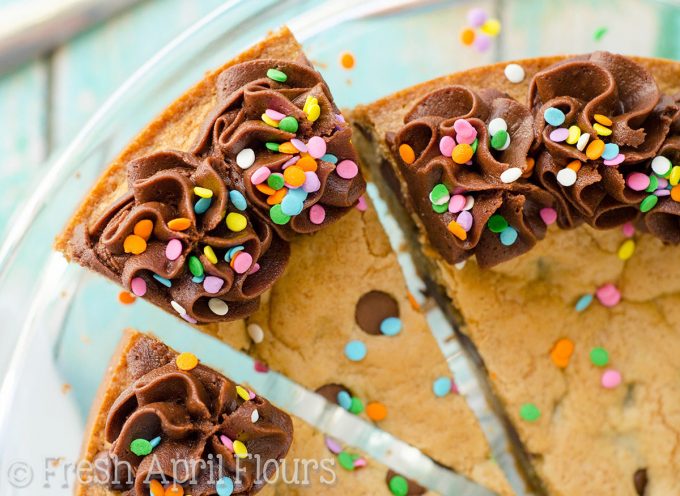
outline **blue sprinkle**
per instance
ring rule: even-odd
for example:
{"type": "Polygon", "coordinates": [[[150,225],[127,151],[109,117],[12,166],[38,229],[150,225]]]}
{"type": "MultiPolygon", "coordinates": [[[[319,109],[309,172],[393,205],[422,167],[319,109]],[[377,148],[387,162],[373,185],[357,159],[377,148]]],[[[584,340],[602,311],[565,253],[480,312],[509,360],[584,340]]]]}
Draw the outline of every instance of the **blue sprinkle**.
{"type": "Polygon", "coordinates": [[[443,376],[439,376],[433,383],[433,390],[434,394],[438,397],[443,397],[450,393],[452,388],[452,383],[450,378],[443,376]]]}
{"type": "Polygon", "coordinates": [[[205,278],[205,273],[204,275],[192,277],[192,282],[199,284],[203,282],[205,278]]]}
{"type": "Polygon", "coordinates": [[[165,286],[169,288],[172,287],[172,282],[169,280],[165,278],[160,276],[157,274],[153,274],[153,278],[165,286]]]}
{"type": "Polygon", "coordinates": [[[611,160],[618,156],[619,152],[619,147],[617,144],[613,143],[607,143],[604,148],[604,150],[602,154],[602,158],[605,160],[611,160]]]}
{"type": "Polygon", "coordinates": [[[203,214],[207,211],[210,206],[212,202],[212,198],[201,198],[195,203],[194,208],[194,210],[196,214],[203,214]]]}
{"type": "Polygon", "coordinates": [[[401,320],[397,317],[388,317],[382,321],[380,325],[380,329],[381,333],[387,336],[394,336],[400,333],[402,329],[402,324],[401,320]]]}
{"type": "Polygon", "coordinates": [[[546,109],[544,113],[544,118],[547,123],[552,126],[556,127],[562,125],[565,121],[566,116],[560,109],[553,107],[549,107],[551,108],[546,109]]]}
{"type": "Polygon", "coordinates": [[[289,189],[288,194],[287,192],[286,197],[290,197],[300,201],[303,202],[307,199],[308,193],[303,190],[302,187],[298,187],[300,188],[293,189],[289,189]]]}
{"type": "Polygon", "coordinates": [[[364,359],[366,355],[367,351],[366,346],[363,342],[358,340],[354,340],[349,342],[345,347],[345,354],[348,359],[352,361],[360,361],[364,359]]]}
{"type": "Polygon", "coordinates": [[[585,294],[579,298],[575,306],[575,308],[577,312],[581,312],[588,308],[592,302],[593,300],[593,295],[591,294],[585,294]]]}
{"type": "Polygon", "coordinates": [[[152,448],[156,448],[160,443],[161,441],[161,437],[159,436],[150,441],[152,448]]]}
{"type": "Polygon", "coordinates": [[[300,214],[302,211],[304,206],[302,201],[291,195],[289,190],[289,192],[283,199],[281,203],[281,210],[285,215],[290,216],[294,216],[300,214]]]}
{"type": "Polygon", "coordinates": [[[334,164],[337,164],[338,160],[338,159],[335,155],[331,154],[324,154],[320,159],[320,160],[334,164]]]}
{"type": "Polygon", "coordinates": [[[337,404],[346,410],[349,410],[352,404],[352,399],[348,392],[346,391],[340,391],[337,396],[337,404]]]}
{"type": "Polygon", "coordinates": [[[512,246],[517,240],[518,236],[518,232],[512,227],[508,225],[500,234],[500,239],[501,243],[505,246],[512,246]]]}
{"type": "Polygon", "coordinates": [[[218,481],[215,487],[217,492],[218,496],[232,496],[234,489],[234,484],[232,480],[228,477],[224,477],[218,481]]]}
{"type": "Polygon", "coordinates": [[[229,191],[229,196],[231,203],[239,210],[244,212],[247,208],[247,202],[243,194],[236,190],[229,191]]]}
{"type": "Polygon", "coordinates": [[[239,245],[229,249],[225,254],[224,259],[227,263],[231,262],[231,261],[235,254],[245,249],[243,245],[239,245]]]}

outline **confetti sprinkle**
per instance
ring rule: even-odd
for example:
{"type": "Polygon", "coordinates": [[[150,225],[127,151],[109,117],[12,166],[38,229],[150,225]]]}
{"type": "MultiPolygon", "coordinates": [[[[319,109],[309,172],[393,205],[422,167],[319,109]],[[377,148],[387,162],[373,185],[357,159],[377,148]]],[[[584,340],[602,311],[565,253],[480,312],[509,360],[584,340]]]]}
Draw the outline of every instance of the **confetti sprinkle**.
{"type": "Polygon", "coordinates": [[[611,284],[606,284],[597,289],[596,296],[602,305],[606,307],[613,307],[617,305],[621,300],[621,296],[620,292],[616,287],[616,286],[610,283],[611,284]]]}
{"type": "Polygon", "coordinates": [[[609,362],[609,355],[605,348],[600,347],[596,347],[591,350],[589,356],[590,360],[592,364],[598,367],[605,367],[609,362]]]}
{"type": "Polygon", "coordinates": [[[197,357],[193,354],[189,352],[183,352],[177,356],[176,361],[176,365],[180,370],[187,371],[193,370],[197,366],[199,362],[197,357]]]}
{"type": "Polygon", "coordinates": [[[152,452],[153,448],[151,444],[148,440],[144,439],[136,439],[131,442],[130,446],[130,450],[137,456],[147,456],[152,452]]]}
{"type": "Polygon", "coordinates": [[[340,64],[343,69],[349,70],[354,68],[356,61],[354,56],[351,52],[345,51],[340,54],[340,64]]]}
{"type": "Polygon", "coordinates": [[[234,484],[231,478],[225,476],[219,480],[216,484],[215,489],[217,492],[218,496],[232,496],[234,489],[234,484]]]}
{"type": "Polygon", "coordinates": [[[581,312],[588,308],[592,302],[593,300],[593,295],[591,294],[587,294],[583,295],[578,299],[576,303],[575,308],[577,312],[581,312]]]}
{"type": "Polygon", "coordinates": [[[452,392],[452,387],[453,381],[448,377],[444,376],[440,376],[434,380],[432,388],[434,393],[436,397],[444,397],[452,392]]]}
{"type": "Polygon", "coordinates": [[[247,326],[247,330],[248,334],[253,341],[257,344],[261,343],[264,339],[264,331],[261,326],[255,323],[252,323],[247,326]]]}
{"type": "Polygon", "coordinates": [[[607,27],[602,26],[598,28],[594,31],[593,38],[595,41],[599,41],[606,35],[608,31],[607,27]]]}
{"type": "Polygon", "coordinates": [[[348,359],[352,361],[360,361],[364,359],[367,353],[366,345],[361,341],[357,340],[353,340],[346,344],[345,349],[345,354],[348,359]]]}
{"type": "Polygon", "coordinates": [[[622,378],[620,372],[614,369],[608,369],[603,372],[601,379],[601,384],[604,388],[609,389],[613,389],[620,385],[622,378]]]}
{"type": "Polygon", "coordinates": [[[366,407],[366,413],[369,418],[374,421],[380,421],[385,419],[387,415],[387,409],[385,405],[379,402],[370,402],[366,407]]]}
{"type": "Polygon", "coordinates": [[[550,353],[551,359],[556,366],[560,368],[567,368],[574,350],[574,344],[569,338],[562,338],[555,343],[550,353]]]}
{"type": "Polygon", "coordinates": [[[531,403],[526,403],[521,405],[519,413],[520,414],[520,418],[527,422],[533,422],[537,421],[540,417],[541,413],[539,409],[535,404],[531,403]]]}
{"type": "Polygon", "coordinates": [[[136,296],[127,291],[121,291],[118,296],[120,303],[127,305],[133,304],[136,300],[136,296]]]}
{"type": "Polygon", "coordinates": [[[523,67],[515,63],[511,63],[506,66],[504,70],[505,77],[512,83],[521,83],[525,78],[525,71],[523,67]]]}

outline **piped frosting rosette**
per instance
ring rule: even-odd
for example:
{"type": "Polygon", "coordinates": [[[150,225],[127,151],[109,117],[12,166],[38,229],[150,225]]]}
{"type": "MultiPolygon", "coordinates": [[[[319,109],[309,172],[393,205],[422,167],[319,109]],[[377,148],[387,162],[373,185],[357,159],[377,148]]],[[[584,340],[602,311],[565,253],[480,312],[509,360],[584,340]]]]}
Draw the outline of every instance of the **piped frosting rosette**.
{"type": "Polygon", "coordinates": [[[678,109],[673,100],[662,95],[652,75],[642,66],[629,58],[605,52],[596,52],[586,56],[574,58],[554,65],[536,74],[530,85],[529,102],[534,114],[536,134],[535,150],[544,147],[537,160],[536,171],[537,180],[557,198],[560,227],[573,227],[583,220],[598,228],[611,228],[633,220],[640,214],[639,206],[646,196],[646,192],[627,187],[626,179],[632,174],[644,171],[646,162],[655,156],[665,138],[672,120],[678,109]]]}
{"type": "Polygon", "coordinates": [[[95,246],[95,255],[111,276],[138,296],[144,296],[163,308],[175,312],[191,323],[203,323],[241,318],[255,311],[261,294],[273,285],[284,271],[289,255],[289,246],[276,236],[268,223],[246,210],[246,200],[235,183],[236,174],[221,160],[215,157],[200,159],[190,154],[177,152],[159,152],[128,163],[129,192],[90,225],[89,236],[98,240],[95,246]]]}
{"type": "Polygon", "coordinates": [[[355,204],[365,189],[365,183],[358,170],[356,155],[350,143],[351,131],[333,102],[329,91],[320,74],[305,62],[298,63],[275,60],[258,60],[237,65],[223,72],[217,82],[218,102],[215,112],[207,119],[194,150],[196,154],[218,156],[242,171],[241,185],[249,203],[262,218],[269,222],[282,238],[289,240],[296,233],[312,233],[337,220],[355,204]]]}
{"type": "Polygon", "coordinates": [[[433,246],[448,263],[459,263],[475,253],[479,265],[483,267],[493,266],[527,251],[545,234],[546,226],[543,216],[550,210],[553,202],[552,196],[523,178],[531,174],[532,162],[527,156],[533,140],[533,119],[527,108],[495,90],[483,90],[478,93],[461,86],[450,86],[432,92],[417,102],[404,118],[405,124],[396,135],[388,137],[394,154],[400,162],[413,210],[421,218],[433,246]]]}

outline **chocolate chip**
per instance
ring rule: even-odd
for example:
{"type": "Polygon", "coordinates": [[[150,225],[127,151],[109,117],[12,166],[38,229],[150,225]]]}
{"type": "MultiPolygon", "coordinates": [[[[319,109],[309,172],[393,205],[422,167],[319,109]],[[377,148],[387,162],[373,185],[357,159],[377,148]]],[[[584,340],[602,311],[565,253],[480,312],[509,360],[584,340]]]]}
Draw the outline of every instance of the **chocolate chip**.
{"type": "MultiPolygon", "coordinates": [[[[414,481],[405,477],[390,469],[386,475],[386,483],[389,489],[390,487],[390,482],[395,476],[399,476],[406,480],[408,489],[406,495],[409,496],[420,496],[426,493],[427,489],[421,486],[414,481]]],[[[392,494],[396,494],[393,491],[392,494]]]]}
{"type": "Polygon", "coordinates": [[[338,404],[337,399],[338,393],[343,392],[341,391],[347,392],[351,397],[351,391],[342,384],[327,384],[317,388],[315,392],[323,397],[329,402],[333,404],[338,404]]]}
{"type": "Polygon", "coordinates": [[[399,306],[396,300],[390,295],[381,291],[370,291],[362,296],[357,303],[355,313],[355,319],[360,328],[368,334],[377,335],[381,334],[380,326],[385,319],[391,317],[399,317],[399,306]]]}
{"type": "Polygon", "coordinates": [[[634,474],[633,479],[634,485],[638,496],[644,496],[645,492],[648,483],[647,468],[643,468],[637,470],[634,474]]]}

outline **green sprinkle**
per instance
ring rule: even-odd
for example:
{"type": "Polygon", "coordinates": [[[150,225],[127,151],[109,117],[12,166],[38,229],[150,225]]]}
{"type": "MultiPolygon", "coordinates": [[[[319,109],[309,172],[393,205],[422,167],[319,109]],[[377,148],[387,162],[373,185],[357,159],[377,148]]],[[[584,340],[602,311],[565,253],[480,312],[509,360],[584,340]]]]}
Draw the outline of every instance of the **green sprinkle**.
{"type": "Polygon", "coordinates": [[[199,258],[192,254],[189,258],[188,263],[189,269],[193,276],[198,277],[203,276],[204,272],[204,268],[199,258]]]}
{"type": "Polygon", "coordinates": [[[282,208],[280,204],[275,204],[270,210],[270,217],[275,224],[280,225],[284,225],[289,222],[291,217],[283,213],[282,208]]]}
{"type": "Polygon", "coordinates": [[[646,192],[651,193],[652,193],[658,189],[658,177],[654,174],[649,175],[650,181],[649,185],[645,190],[646,192]]]}
{"type": "Polygon", "coordinates": [[[408,496],[408,481],[403,477],[399,475],[395,475],[395,476],[391,478],[388,484],[390,490],[393,495],[398,496],[408,496]]]}
{"type": "Polygon", "coordinates": [[[594,33],[593,37],[595,41],[600,41],[608,31],[607,27],[602,26],[602,27],[597,28],[594,33]]]}
{"type": "Polygon", "coordinates": [[[653,195],[649,195],[641,202],[640,207],[641,212],[645,213],[646,212],[650,211],[652,209],[656,206],[658,202],[658,198],[656,195],[652,194],[653,195]]]}
{"type": "Polygon", "coordinates": [[[147,456],[152,452],[153,448],[152,444],[148,440],[144,439],[134,439],[130,445],[130,449],[135,455],[140,456],[147,456]]]}
{"type": "Polygon", "coordinates": [[[520,417],[524,420],[528,422],[534,422],[539,419],[541,415],[540,411],[536,405],[532,403],[526,403],[520,406],[520,417]]]}
{"type": "Polygon", "coordinates": [[[473,142],[471,146],[472,150],[473,150],[473,154],[476,153],[478,146],[478,139],[476,138],[473,142]]]}
{"type": "Polygon", "coordinates": [[[508,137],[507,131],[503,130],[499,130],[491,137],[491,145],[493,149],[500,150],[504,146],[508,137]]]}
{"type": "Polygon", "coordinates": [[[440,205],[432,204],[432,207],[435,212],[441,214],[446,212],[447,210],[448,212],[448,203],[444,203],[446,204],[440,205]]]}
{"type": "Polygon", "coordinates": [[[298,122],[293,116],[288,116],[284,118],[279,122],[279,129],[291,133],[296,133],[299,127],[298,122]]]}
{"type": "Polygon", "coordinates": [[[489,219],[487,223],[489,230],[495,233],[500,233],[504,231],[509,225],[507,221],[503,216],[498,214],[493,214],[489,219]]]}
{"type": "Polygon", "coordinates": [[[443,198],[450,196],[448,189],[444,184],[440,183],[435,185],[430,194],[430,199],[433,203],[437,203],[443,198]]]}
{"type": "Polygon", "coordinates": [[[338,460],[340,465],[345,469],[349,471],[354,471],[355,468],[354,463],[354,456],[344,451],[343,451],[338,454],[338,460]]]}
{"type": "Polygon", "coordinates": [[[364,410],[364,405],[362,401],[358,398],[352,396],[351,403],[349,410],[351,413],[358,414],[362,413],[364,410]]]}
{"type": "Polygon", "coordinates": [[[287,80],[287,75],[283,72],[277,69],[271,68],[266,73],[267,77],[275,81],[283,83],[287,80]]]}
{"type": "Polygon", "coordinates": [[[280,190],[284,185],[285,181],[283,175],[279,173],[273,173],[267,178],[267,183],[272,189],[276,190],[280,190]]]}
{"type": "Polygon", "coordinates": [[[608,353],[604,348],[600,347],[596,347],[591,350],[590,355],[590,359],[592,364],[599,367],[605,367],[609,362],[609,357],[608,353]]]}
{"type": "Polygon", "coordinates": [[[275,152],[279,152],[279,150],[280,144],[271,142],[266,142],[265,145],[268,150],[275,152]]]}

